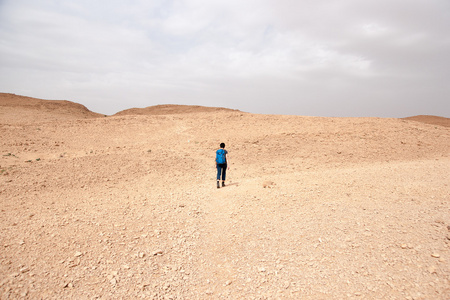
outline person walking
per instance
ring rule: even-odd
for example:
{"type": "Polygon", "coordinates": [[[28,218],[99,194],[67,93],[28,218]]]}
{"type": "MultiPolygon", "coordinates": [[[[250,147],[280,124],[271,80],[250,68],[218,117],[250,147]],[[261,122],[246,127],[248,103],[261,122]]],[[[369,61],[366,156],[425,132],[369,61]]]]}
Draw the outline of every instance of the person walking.
{"type": "Polygon", "coordinates": [[[220,150],[219,148],[216,152],[216,158],[215,163],[216,161],[217,175],[217,188],[220,188],[220,180],[222,183],[222,187],[225,187],[226,171],[228,167],[228,154],[227,150],[224,149],[226,144],[222,143],[220,145],[220,150]]]}

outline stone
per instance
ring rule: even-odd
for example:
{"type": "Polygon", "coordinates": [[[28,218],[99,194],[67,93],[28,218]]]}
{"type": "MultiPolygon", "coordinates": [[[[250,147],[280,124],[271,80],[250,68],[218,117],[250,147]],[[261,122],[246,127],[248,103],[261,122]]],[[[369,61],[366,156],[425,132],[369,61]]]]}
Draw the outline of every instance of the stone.
{"type": "Polygon", "coordinates": [[[275,184],[274,182],[270,181],[264,181],[263,184],[263,188],[272,188],[275,184]]]}

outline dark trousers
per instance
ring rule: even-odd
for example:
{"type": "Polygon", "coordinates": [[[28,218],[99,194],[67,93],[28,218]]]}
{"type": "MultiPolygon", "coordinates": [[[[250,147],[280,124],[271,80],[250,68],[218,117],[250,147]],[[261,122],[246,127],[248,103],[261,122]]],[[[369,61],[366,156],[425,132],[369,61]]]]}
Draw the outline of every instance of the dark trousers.
{"type": "Polygon", "coordinates": [[[226,176],[227,164],[217,164],[217,180],[221,180],[225,181],[226,176]]]}

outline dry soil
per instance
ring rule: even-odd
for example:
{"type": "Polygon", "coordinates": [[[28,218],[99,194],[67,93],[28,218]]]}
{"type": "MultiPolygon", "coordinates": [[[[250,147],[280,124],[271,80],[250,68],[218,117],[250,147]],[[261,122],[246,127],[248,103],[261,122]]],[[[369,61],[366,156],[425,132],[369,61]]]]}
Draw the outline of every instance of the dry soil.
{"type": "Polygon", "coordinates": [[[364,118],[329,118],[275,115],[259,115],[224,109],[178,106],[165,106],[134,110],[108,117],[91,112],[83,106],[69,101],[48,101],[0,93],[0,299],[9,299],[392,299],[450,299],[450,131],[448,118],[422,117],[411,119],[364,118]],[[230,161],[226,188],[216,189],[214,154],[221,142],[225,142],[230,161]]]}

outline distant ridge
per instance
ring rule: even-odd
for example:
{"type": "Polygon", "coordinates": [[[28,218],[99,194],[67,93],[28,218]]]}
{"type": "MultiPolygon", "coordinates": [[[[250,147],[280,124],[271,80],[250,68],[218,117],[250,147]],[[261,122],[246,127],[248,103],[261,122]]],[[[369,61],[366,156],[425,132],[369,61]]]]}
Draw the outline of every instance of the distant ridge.
{"type": "MultiPolygon", "coordinates": [[[[81,119],[89,119],[102,117],[106,117],[106,115],[93,112],[81,104],[66,100],[48,100],[18,95],[11,93],[0,93],[0,123],[19,123],[66,120],[81,119]]],[[[128,109],[118,112],[111,116],[142,115],[159,115],[182,114],[210,112],[221,112],[225,111],[232,112],[240,112],[239,110],[220,107],[211,107],[195,105],[182,105],[167,104],[163,105],[157,105],[144,108],[134,108],[128,109]]],[[[439,126],[450,127],[450,118],[430,115],[418,115],[400,119],[418,122],[439,126]]]]}
{"type": "Polygon", "coordinates": [[[205,112],[231,111],[240,111],[226,108],[218,107],[210,107],[194,105],[173,105],[169,104],[167,105],[161,105],[151,106],[144,108],[133,108],[124,110],[117,113],[113,116],[134,115],[157,115],[180,114],[194,113],[205,112]]]}
{"type": "Polygon", "coordinates": [[[437,125],[446,127],[450,127],[450,118],[436,116],[428,115],[416,115],[418,116],[413,116],[404,118],[402,119],[407,120],[419,122],[433,125],[437,125]]]}
{"type": "Polygon", "coordinates": [[[93,118],[104,117],[104,115],[92,112],[81,104],[65,100],[46,100],[18,95],[9,93],[0,93],[0,123],[15,123],[30,122],[53,121],[60,120],[83,119],[89,119],[93,118]]]}

